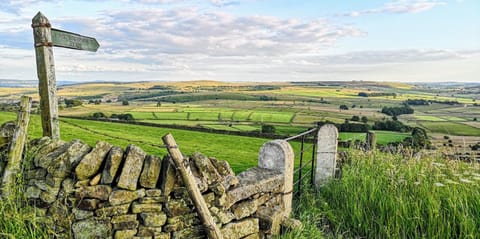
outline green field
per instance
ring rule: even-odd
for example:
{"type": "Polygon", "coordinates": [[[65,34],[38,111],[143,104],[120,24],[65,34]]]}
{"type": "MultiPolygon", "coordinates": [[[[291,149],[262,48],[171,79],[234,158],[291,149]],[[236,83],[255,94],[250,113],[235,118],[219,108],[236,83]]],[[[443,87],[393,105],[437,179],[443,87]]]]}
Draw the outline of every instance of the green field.
{"type": "MultiPolygon", "coordinates": [[[[403,139],[411,135],[409,134],[411,133],[405,133],[389,131],[372,131],[376,133],[377,144],[386,144],[392,142],[399,142],[403,141],[403,139]]],[[[359,140],[364,142],[366,137],[366,133],[358,133],[340,132],[339,135],[339,139],[342,140],[353,140],[351,141],[359,140]]]]}
{"type": "Polygon", "coordinates": [[[455,122],[430,122],[424,121],[426,122],[422,122],[419,124],[426,128],[432,132],[443,133],[441,134],[452,135],[475,136],[480,136],[480,128],[478,128],[464,124],[455,122]]]}

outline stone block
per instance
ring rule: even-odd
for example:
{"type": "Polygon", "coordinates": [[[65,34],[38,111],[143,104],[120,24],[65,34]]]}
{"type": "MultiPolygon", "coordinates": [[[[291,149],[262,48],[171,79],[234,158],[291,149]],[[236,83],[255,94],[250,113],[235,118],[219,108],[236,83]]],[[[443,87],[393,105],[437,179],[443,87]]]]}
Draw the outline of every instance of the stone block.
{"type": "Polygon", "coordinates": [[[131,209],[133,213],[138,213],[147,212],[145,213],[152,212],[161,212],[162,210],[162,204],[142,204],[135,202],[132,205],[132,209],[131,209]]]}
{"type": "Polygon", "coordinates": [[[154,237],[154,236],[162,234],[162,228],[160,227],[148,227],[140,225],[138,229],[138,232],[136,236],[141,237],[154,237]]]}
{"type": "Polygon", "coordinates": [[[173,217],[181,215],[190,213],[192,211],[192,207],[183,199],[175,199],[168,201],[165,205],[165,209],[167,213],[170,217],[173,217]]]}
{"type": "Polygon", "coordinates": [[[108,200],[109,196],[112,191],[111,187],[107,185],[95,185],[97,186],[93,186],[81,187],[76,190],[75,195],[78,198],[92,198],[102,200],[108,200]]]}
{"type": "Polygon", "coordinates": [[[112,226],[108,220],[104,220],[86,219],[88,220],[78,221],[73,223],[72,228],[73,234],[75,239],[82,239],[103,238],[110,238],[112,235],[112,226]]]}
{"type": "Polygon", "coordinates": [[[93,177],[89,182],[90,187],[91,186],[95,186],[99,184],[101,179],[102,175],[103,174],[99,173],[93,177]]]}
{"type": "Polygon", "coordinates": [[[266,233],[272,235],[279,235],[281,230],[281,225],[283,220],[285,216],[285,212],[279,207],[274,208],[268,207],[260,207],[257,211],[255,215],[259,220],[260,229],[266,233]]]}
{"type": "Polygon", "coordinates": [[[110,204],[113,205],[128,204],[139,198],[143,197],[145,194],[145,189],[141,189],[136,191],[124,190],[115,190],[110,194],[109,199],[108,198],[110,204]]]}
{"type": "Polygon", "coordinates": [[[113,146],[107,155],[104,168],[102,172],[101,184],[110,184],[114,181],[118,171],[123,159],[123,156],[124,152],[122,148],[115,146],[113,146]]]}
{"type": "Polygon", "coordinates": [[[159,227],[163,226],[166,222],[167,218],[166,214],[162,212],[159,212],[155,213],[140,213],[140,217],[142,221],[142,224],[147,227],[159,227]]]}
{"type": "Polygon", "coordinates": [[[149,197],[158,197],[162,196],[162,190],[160,189],[148,189],[144,192],[146,192],[146,196],[149,197]]]}
{"type": "Polygon", "coordinates": [[[191,227],[191,226],[200,224],[200,220],[198,217],[197,213],[191,213],[187,214],[174,217],[171,217],[167,218],[167,225],[164,226],[164,231],[168,232],[172,232],[182,230],[180,229],[191,227]]]}
{"type": "Polygon", "coordinates": [[[207,239],[205,230],[203,226],[194,226],[196,227],[192,227],[181,229],[183,230],[177,231],[172,233],[172,239],[182,239],[186,238],[193,239],[207,239]]]}
{"type": "Polygon", "coordinates": [[[97,199],[80,199],[76,201],[75,205],[76,205],[75,207],[81,210],[93,211],[96,210],[99,206],[100,201],[97,199]]]}
{"type": "Polygon", "coordinates": [[[249,235],[254,234],[259,232],[259,220],[256,218],[247,218],[249,219],[244,219],[236,222],[230,223],[226,225],[220,229],[224,239],[239,239],[249,235]]]}
{"type": "Polygon", "coordinates": [[[225,211],[218,209],[220,208],[215,207],[211,207],[210,210],[211,213],[214,218],[218,223],[222,224],[226,224],[230,222],[234,219],[235,219],[235,215],[230,211],[229,210],[225,211]]]}
{"type": "Polygon", "coordinates": [[[137,229],[132,229],[130,230],[119,230],[115,231],[114,235],[114,239],[130,239],[134,237],[137,233],[137,229]]]}
{"type": "Polygon", "coordinates": [[[270,194],[266,194],[261,196],[260,197],[249,200],[243,201],[237,204],[233,205],[231,209],[237,220],[247,217],[248,217],[256,212],[259,206],[263,205],[269,198],[270,194]]]}
{"type": "Polygon", "coordinates": [[[206,179],[208,185],[210,185],[220,180],[220,175],[217,171],[217,170],[212,163],[209,158],[200,153],[196,152],[190,156],[190,157],[193,162],[198,170],[199,174],[202,178],[206,179]]]}
{"type": "Polygon", "coordinates": [[[137,185],[139,178],[143,165],[146,154],[143,150],[138,147],[130,144],[127,148],[126,153],[125,162],[122,169],[117,186],[117,187],[130,190],[137,190],[137,185]]]}
{"type": "Polygon", "coordinates": [[[95,215],[99,217],[109,217],[126,214],[128,213],[128,210],[130,206],[130,204],[123,204],[121,205],[105,207],[98,209],[95,211],[95,215]]]}
{"type": "Polygon", "coordinates": [[[99,141],[91,152],[85,155],[81,160],[75,169],[75,174],[79,180],[83,180],[88,179],[96,174],[99,170],[107,154],[112,147],[108,142],[99,141]]]}
{"type": "Polygon", "coordinates": [[[145,160],[142,172],[140,176],[140,185],[145,188],[155,188],[157,184],[158,179],[160,175],[161,164],[161,160],[157,157],[156,156],[148,155],[145,159],[145,160]]]}
{"type": "Polygon", "coordinates": [[[159,180],[159,186],[160,190],[162,190],[164,196],[169,196],[174,187],[176,183],[176,174],[174,166],[171,161],[171,160],[169,156],[165,156],[162,161],[161,166],[161,168],[159,180]]]}
{"type": "Polygon", "coordinates": [[[75,208],[73,208],[72,211],[73,217],[74,215],[75,220],[82,220],[90,218],[94,216],[94,215],[93,211],[82,210],[75,208]]]}

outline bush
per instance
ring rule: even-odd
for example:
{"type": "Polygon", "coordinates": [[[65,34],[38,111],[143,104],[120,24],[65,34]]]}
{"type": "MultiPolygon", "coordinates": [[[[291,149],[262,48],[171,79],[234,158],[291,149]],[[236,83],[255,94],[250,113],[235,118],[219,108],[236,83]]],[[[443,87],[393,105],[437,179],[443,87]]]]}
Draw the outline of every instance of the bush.
{"type": "Polygon", "coordinates": [[[83,102],[79,100],[73,99],[64,99],[64,102],[67,108],[78,106],[84,105],[83,104],[83,102]]]}
{"type": "Polygon", "coordinates": [[[96,112],[92,114],[92,117],[95,118],[106,118],[106,115],[102,112],[96,112]]]}
{"type": "Polygon", "coordinates": [[[352,116],[351,121],[356,121],[356,122],[360,121],[360,117],[358,116],[352,116]]]}
{"type": "Polygon", "coordinates": [[[348,106],[344,105],[340,105],[339,108],[341,110],[348,110],[349,109],[348,106]]]}
{"type": "Polygon", "coordinates": [[[122,105],[126,106],[129,105],[129,101],[127,100],[123,100],[122,103],[122,105]]]}
{"type": "Polygon", "coordinates": [[[262,124],[261,132],[264,133],[274,134],[276,132],[276,128],[272,125],[268,125],[264,124],[263,126],[262,124]]]}

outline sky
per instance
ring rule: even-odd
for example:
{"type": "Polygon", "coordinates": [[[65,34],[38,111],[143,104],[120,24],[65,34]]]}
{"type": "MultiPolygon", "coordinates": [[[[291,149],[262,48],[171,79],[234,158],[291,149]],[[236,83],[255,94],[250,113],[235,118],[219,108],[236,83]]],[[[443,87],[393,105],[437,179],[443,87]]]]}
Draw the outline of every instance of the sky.
{"type": "Polygon", "coordinates": [[[101,0],[64,1],[58,0],[0,0],[0,79],[19,80],[37,80],[31,20],[39,10],[50,20],[52,27],[96,38],[100,44],[99,50],[95,53],[54,47],[54,53],[57,81],[170,81],[211,80],[241,82],[316,81],[379,81],[412,82],[480,82],[480,1],[476,0],[336,0],[119,0],[115,1],[101,0]]]}

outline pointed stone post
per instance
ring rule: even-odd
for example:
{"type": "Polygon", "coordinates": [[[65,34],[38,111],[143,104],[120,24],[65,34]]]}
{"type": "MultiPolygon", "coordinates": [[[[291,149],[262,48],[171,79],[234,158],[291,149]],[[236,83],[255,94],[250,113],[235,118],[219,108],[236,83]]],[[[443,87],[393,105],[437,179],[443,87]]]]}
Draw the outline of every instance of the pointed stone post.
{"type": "Polygon", "coordinates": [[[366,133],[366,143],[367,149],[368,151],[375,150],[376,146],[376,136],[375,132],[370,132],[370,131],[366,133]]]}
{"type": "Polygon", "coordinates": [[[284,173],[284,194],[282,199],[286,217],[289,217],[292,209],[293,186],[294,158],[294,152],[290,144],[285,140],[274,140],[263,144],[260,150],[258,160],[258,167],[261,168],[275,170],[284,173]]]}
{"type": "Polygon", "coordinates": [[[60,131],[58,117],[58,107],[56,83],[52,39],[50,21],[39,11],[36,16],[32,20],[32,25],[34,38],[37,69],[37,73],[39,81],[40,107],[41,111],[41,119],[43,131],[43,136],[47,136],[52,138],[52,140],[60,140],[60,131]]]}
{"type": "Polygon", "coordinates": [[[318,133],[317,146],[317,159],[315,179],[315,184],[318,189],[322,185],[329,179],[335,177],[336,162],[337,154],[338,134],[338,130],[334,125],[330,124],[324,124],[320,129],[318,133]]]}

